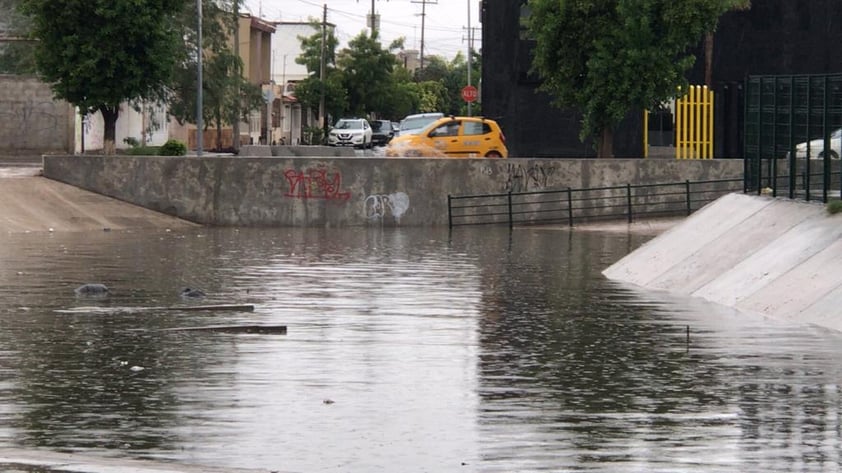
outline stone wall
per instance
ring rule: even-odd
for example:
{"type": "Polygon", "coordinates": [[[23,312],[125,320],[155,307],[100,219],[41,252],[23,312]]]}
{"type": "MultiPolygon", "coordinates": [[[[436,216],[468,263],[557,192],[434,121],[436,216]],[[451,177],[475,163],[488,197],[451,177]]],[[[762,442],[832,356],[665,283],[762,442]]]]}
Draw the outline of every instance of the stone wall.
{"type": "Polygon", "coordinates": [[[0,75],[0,155],[39,154],[54,152],[66,152],[73,149],[74,112],[67,102],[54,100],[52,91],[48,85],[33,77],[0,75]]]}
{"type": "Polygon", "coordinates": [[[284,157],[218,157],[46,156],[44,160],[44,175],[49,178],[202,224],[233,226],[310,226],[327,227],[358,226],[371,224],[412,226],[447,225],[447,196],[593,187],[615,185],[657,183],[743,177],[742,160],[677,161],[631,159],[627,160],[471,159],[284,157]]]}

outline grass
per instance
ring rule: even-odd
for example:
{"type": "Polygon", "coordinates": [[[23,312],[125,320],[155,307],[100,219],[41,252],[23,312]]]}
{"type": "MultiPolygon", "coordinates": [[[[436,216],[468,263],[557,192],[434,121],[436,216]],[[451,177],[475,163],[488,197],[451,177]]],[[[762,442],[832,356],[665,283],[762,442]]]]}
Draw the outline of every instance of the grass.
{"type": "Polygon", "coordinates": [[[829,202],[828,201],[826,208],[827,208],[827,212],[832,215],[835,214],[842,212],[842,200],[833,200],[829,202]]]}
{"type": "Polygon", "coordinates": [[[130,155],[134,155],[149,156],[147,155],[155,156],[159,155],[160,146],[147,146],[145,147],[140,146],[131,148],[125,150],[125,154],[130,155]]]}

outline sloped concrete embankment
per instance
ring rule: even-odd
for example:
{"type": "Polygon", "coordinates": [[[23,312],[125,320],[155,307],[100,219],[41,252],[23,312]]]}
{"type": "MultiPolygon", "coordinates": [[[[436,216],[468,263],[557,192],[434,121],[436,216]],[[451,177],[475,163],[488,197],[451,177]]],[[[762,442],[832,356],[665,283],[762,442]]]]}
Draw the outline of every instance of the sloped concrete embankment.
{"type": "Polygon", "coordinates": [[[721,304],[770,316],[842,330],[842,214],[828,215],[823,204],[792,201],[767,197],[731,194],[717,200],[603,271],[606,277],[651,289],[702,298],[721,304]]]}

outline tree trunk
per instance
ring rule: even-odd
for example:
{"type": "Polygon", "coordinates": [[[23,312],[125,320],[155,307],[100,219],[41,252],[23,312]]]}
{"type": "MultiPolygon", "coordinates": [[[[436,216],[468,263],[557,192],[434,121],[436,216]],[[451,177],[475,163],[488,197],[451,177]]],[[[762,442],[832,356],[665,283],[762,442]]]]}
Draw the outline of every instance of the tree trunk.
{"type": "Polygon", "coordinates": [[[217,115],[216,122],[216,151],[222,151],[222,126],[221,113],[217,115]]]}
{"type": "Polygon", "coordinates": [[[102,115],[104,123],[104,135],[103,150],[105,155],[114,155],[116,152],[116,124],[119,114],[119,108],[115,107],[101,106],[99,109],[102,115]]]}
{"type": "Polygon", "coordinates": [[[597,148],[597,158],[613,158],[613,129],[610,127],[603,128],[597,148]]]}
{"type": "Polygon", "coordinates": [[[705,42],[705,85],[711,88],[712,86],[712,62],[713,58],[714,36],[712,32],[706,33],[705,42]]]}

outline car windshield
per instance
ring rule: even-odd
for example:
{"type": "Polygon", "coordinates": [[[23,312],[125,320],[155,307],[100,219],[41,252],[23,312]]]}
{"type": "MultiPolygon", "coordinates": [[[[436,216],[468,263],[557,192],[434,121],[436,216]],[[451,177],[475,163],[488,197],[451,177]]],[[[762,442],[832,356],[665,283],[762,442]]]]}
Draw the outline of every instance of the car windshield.
{"type": "Polygon", "coordinates": [[[386,122],[378,121],[375,121],[371,122],[371,127],[373,131],[380,131],[382,127],[383,123],[388,123],[386,122]]]}
{"type": "Polygon", "coordinates": [[[339,129],[361,129],[362,126],[360,121],[353,120],[339,120],[334,128],[339,129]]]}
{"type": "Polygon", "coordinates": [[[417,117],[405,119],[401,125],[401,130],[423,129],[425,127],[429,124],[437,120],[439,117],[417,117]]]}

